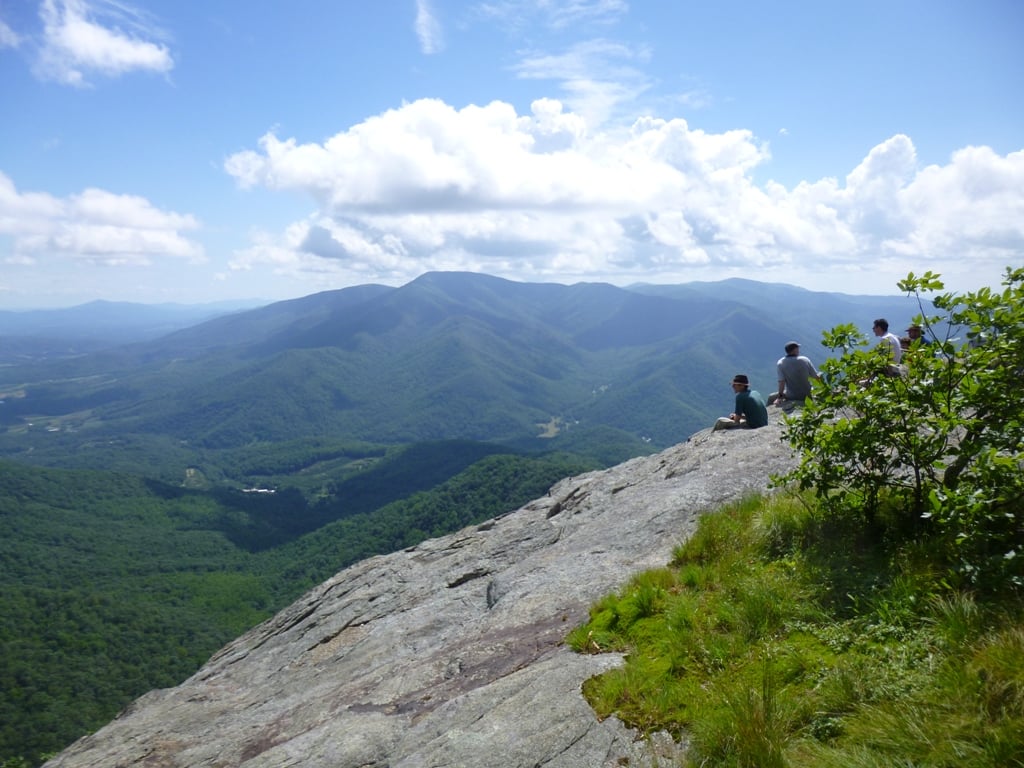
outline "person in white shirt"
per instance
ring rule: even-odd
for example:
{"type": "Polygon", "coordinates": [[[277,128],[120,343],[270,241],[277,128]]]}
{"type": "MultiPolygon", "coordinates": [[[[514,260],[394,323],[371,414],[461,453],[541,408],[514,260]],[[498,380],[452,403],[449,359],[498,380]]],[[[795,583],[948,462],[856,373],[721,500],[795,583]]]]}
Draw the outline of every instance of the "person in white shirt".
{"type": "Polygon", "coordinates": [[[890,376],[897,376],[902,375],[901,361],[902,357],[902,348],[899,338],[888,330],[890,326],[885,318],[877,318],[873,324],[873,331],[876,337],[880,337],[879,347],[887,347],[888,359],[884,372],[890,376]]]}

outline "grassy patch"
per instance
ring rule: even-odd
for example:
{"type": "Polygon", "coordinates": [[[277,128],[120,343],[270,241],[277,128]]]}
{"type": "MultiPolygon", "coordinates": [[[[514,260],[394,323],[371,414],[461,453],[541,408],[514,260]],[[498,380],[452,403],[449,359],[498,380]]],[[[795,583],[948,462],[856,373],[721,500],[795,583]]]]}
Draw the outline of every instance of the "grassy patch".
{"type": "Polygon", "coordinates": [[[614,715],[642,731],[664,730],[691,739],[686,766],[753,768],[820,766],[967,766],[1024,766],[1024,611],[1017,595],[983,596],[953,590],[940,578],[945,569],[927,545],[883,522],[867,530],[858,521],[826,518],[799,497],[780,495],[749,499],[703,517],[694,536],[677,548],[668,567],[635,576],[618,594],[606,596],[592,607],[589,622],[571,632],[567,642],[579,652],[625,651],[626,665],[587,681],[583,691],[600,717],[614,715]]]}

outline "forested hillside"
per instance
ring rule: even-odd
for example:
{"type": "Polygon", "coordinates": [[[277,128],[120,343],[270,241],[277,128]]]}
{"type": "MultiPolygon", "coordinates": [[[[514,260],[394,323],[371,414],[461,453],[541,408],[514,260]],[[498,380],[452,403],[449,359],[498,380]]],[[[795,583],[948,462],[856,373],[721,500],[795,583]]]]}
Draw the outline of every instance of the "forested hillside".
{"type": "Polygon", "coordinates": [[[555,480],[595,466],[560,456],[529,457],[495,452],[493,447],[439,443],[380,462],[378,470],[338,482],[320,504],[307,504],[300,493],[252,494],[190,490],[124,474],[43,469],[0,462],[0,736],[0,761],[17,755],[33,761],[108,721],[129,701],[148,690],[179,683],[225,643],[347,565],[372,555],[392,551],[506,512],[544,493],[555,480]]]}

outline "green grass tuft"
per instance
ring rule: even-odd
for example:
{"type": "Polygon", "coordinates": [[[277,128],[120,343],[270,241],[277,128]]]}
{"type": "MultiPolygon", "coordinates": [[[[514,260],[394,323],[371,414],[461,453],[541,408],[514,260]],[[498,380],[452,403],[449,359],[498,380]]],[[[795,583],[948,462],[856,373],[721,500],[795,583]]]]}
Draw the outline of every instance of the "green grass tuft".
{"type": "Polygon", "coordinates": [[[580,652],[618,651],[627,654],[624,666],[587,681],[583,691],[600,717],[614,715],[643,732],[666,730],[689,739],[686,767],[799,768],[815,766],[1024,767],[1024,606],[1017,598],[956,591],[942,580],[943,565],[924,539],[881,518],[869,529],[857,520],[823,516],[801,497],[778,495],[744,500],[701,518],[694,536],[676,548],[670,566],[635,576],[618,594],[607,596],[593,606],[589,623],[572,631],[568,642],[580,652]]]}

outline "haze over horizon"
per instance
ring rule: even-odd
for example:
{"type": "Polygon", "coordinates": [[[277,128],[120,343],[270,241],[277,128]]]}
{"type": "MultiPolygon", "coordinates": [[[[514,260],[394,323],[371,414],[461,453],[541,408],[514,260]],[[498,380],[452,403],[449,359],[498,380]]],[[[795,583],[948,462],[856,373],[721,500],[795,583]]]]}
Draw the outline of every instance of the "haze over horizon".
{"type": "Polygon", "coordinates": [[[358,284],[401,285],[428,271],[472,271],[528,282],[678,283],[740,277],[850,294],[892,294],[907,272],[939,271],[952,291],[997,285],[1005,267],[1024,263],[1024,9],[1016,0],[983,0],[973,4],[875,1],[835,7],[802,0],[774,9],[749,0],[732,4],[627,2],[623,0],[407,0],[358,5],[317,0],[291,5],[161,0],[0,0],[0,93],[7,119],[0,124],[0,309],[66,307],[97,300],[190,304],[255,299],[275,301],[358,284]]]}

